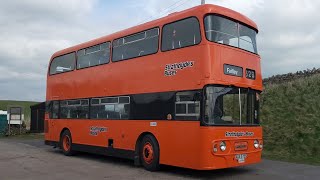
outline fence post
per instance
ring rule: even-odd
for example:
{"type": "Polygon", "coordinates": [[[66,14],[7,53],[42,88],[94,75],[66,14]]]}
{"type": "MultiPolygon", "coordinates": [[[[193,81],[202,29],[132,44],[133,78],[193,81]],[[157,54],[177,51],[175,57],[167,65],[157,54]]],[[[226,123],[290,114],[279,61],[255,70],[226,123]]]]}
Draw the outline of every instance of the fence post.
{"type": "Polygon", "coordinates": [[[10,136],[10,117],[9,115],[8,124],[8,136],[10,136]]]}

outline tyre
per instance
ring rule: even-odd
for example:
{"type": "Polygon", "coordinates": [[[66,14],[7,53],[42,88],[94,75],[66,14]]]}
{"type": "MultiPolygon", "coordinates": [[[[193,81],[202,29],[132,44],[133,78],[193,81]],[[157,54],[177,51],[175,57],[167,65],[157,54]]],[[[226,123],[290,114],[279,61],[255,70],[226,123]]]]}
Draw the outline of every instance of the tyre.
{"type": "Polygon", "coordinates": [[[70,156],[74,155],[74,151],[72,149],[72,139],[71,134],[69,130],[65,130],[62,134],[60,138],[60,147],[62,150],[64,155],[69,156],[70,156]]]}
{"type": "Polygon", "coordinates": [[[144,136],[140,145],[140,160],[145,169],[149,171],[156,171],[160,169],[159,158],[159,146],[157,141],[154,137],[150,135],[145,135],[147,136],[144,136]]]}

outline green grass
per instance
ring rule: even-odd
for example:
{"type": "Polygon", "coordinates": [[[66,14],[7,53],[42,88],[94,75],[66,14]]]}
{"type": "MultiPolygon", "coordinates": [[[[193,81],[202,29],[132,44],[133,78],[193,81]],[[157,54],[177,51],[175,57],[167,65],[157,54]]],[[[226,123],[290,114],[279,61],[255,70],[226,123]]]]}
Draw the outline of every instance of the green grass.
{"type": "Polygon", "coordinates": [[[0,140],[1,138],[5,139],[3,138],[10,139],[27,139],[25,140],[32,139],[44,139],[44,134],[38,133],[29,133],[25,134],[12,136],[6,136],[2,135],[2,137],[0,134],[0,140]]]}
{"type": "Polygon", "coordinates": [[[261,110],[261,119],[263,127],[264,143],[265,151],[264,156],[268,158],[293,162],[312,164],[320,165],[320,94],[320,75],[314,75],[312,76],[299,79],[284,83],[267,85],[262,95],[261,110]]]}
{"type": "Polygon", "coordinates": [[[21,101],[5,100],[0,100],[0,110],[4,110],[7,111],[7,107],[12,105],[13,106],[22,106],[24,109],[24,116],[26,121],[29,121],[30,119],[30,111],[31,113],[30,106],[38,103],[40,102],[25,101],[21,101]]]}

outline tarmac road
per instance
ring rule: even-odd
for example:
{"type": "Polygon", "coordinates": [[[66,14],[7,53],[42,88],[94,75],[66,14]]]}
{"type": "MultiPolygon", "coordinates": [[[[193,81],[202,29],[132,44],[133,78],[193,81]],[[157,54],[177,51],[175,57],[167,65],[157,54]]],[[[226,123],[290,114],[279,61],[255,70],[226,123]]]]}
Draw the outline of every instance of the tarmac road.
{"type": "Polygon", "coordinates": [[[59,179],[63,180],[98,179],[244,179],[248,180],[252,179],[257,180],[271,179],[274,180],[279,179],[283,180],[288,179],[320,179],[320,166],[313,166],[266,160],[259,164],[243,167],[227,169],[207,171],[199,171],[187,169],[168,166],[163,166],[160,172],[149,172],[140,167],[135,167],[132,161],[122,159],[82,153],[72,157],[65,157],[60,150],[44,145],[43,140],[27,139],[29,140],[17,139],[10,139],[0,138],[0,180],[15,179],[31,180],[38,179],[59,179]]]}

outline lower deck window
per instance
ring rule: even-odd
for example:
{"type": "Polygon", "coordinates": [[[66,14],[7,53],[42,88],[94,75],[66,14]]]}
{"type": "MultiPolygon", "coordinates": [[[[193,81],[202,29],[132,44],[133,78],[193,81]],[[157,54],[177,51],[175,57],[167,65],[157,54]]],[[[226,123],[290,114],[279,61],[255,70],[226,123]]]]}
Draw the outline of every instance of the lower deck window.
{"type": "Polygon", "coordinates": [[[200,117],[200,92],[196,91],[187,91],[185,92],[178,92],[176,95],[175,110],[176,108],[176,119],[179,120],[198,120],[200,117]]]}
{"type": "Polygon", "coordinates": [[[131,112],[130,117],[131,119],[146,120],[158,120],[169,119],[173,118],[174,110],[174,106],[175,92],[161,92],[159,93],[154,93],[142,94],[132,95],[131,104],[131,112]],[[170,117],[172,118],[167,118],[170,117]]]}
{"type": "Polygon", "coordinates": [[[61,107],[60,112],[60,118],[65,119],[85,119],[89,118],[89,108],[88,99],[84,100],[73,100],[61,101],[60,104],[61,107]]]}
{"type": "Polygon", "coordinates": [[[143,120],[191,120],[198,121],[200,118],[200,103],[202,96],[202,90],[194,90],[196,91],[172,92],[164,92],[152,93],[138,94],[127,96],[123,96],[103,97],[87,99],[64,100],[58,101],[48,101],[47,104],[46,111],[50,113],[50,119],[90,119],[109,120],[113,119],[118,120],[122,119],[143,120]]]}
{"type": "Polygon", "coordinates": [[[98,98],[92,99],[91,102],[92,106],[91,107],[91,116],[89,116],[93,119],[128,119],[129,117],[129,105],[130,99],[127,95],[126,97],[116,97],[98,98]]]}
{"type": "Polygon", "coordinates": [[[50,114],[50,118],[55,119],[59,118],[59,101],[53,101],[52,104],[52,112],[50,114]]]}

